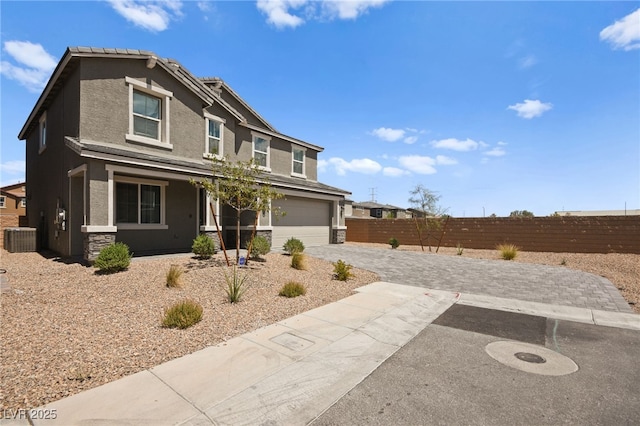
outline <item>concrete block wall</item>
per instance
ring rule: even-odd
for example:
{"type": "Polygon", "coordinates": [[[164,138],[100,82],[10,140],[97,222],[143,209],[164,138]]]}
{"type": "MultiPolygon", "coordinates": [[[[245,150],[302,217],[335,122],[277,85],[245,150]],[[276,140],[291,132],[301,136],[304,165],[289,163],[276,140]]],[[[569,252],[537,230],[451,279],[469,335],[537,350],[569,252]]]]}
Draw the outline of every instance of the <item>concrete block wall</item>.
{"type": "MultiPolygon", "coordinates": [[[[431,240],[431,245],[437,245],[437,240],[442,236],[442,246],[453,247],[460,243],[464,248],[493,249],[500,243],[512,243],[525,251],[569,252],[582,253],[640,253],[640,216],[601,216],[593,217],[561,216],[557,217],[512,218],[450,218],[444,230],[444,235],[438,231],[431,240]]],[[[358,242],[388,243],[389,238],[396,237],[402,245],[420,245],[414,219],[365,219],[347,218],[347,241],[358,242]]]]}

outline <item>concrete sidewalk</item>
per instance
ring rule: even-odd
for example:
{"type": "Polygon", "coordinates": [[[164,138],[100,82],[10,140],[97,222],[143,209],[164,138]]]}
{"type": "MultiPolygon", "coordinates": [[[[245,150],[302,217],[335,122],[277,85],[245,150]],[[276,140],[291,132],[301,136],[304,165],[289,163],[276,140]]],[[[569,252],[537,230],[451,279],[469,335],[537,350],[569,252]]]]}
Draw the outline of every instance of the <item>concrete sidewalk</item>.
{"type": "MultiPolygon", "coordinates": [[[[110,383],[52,403],[42,408],[56,411],[56,420],[31,420],[36,425],[110,424],[126,425],[289,424],[306,424],[314,420],[356,386],[454,304],[545,315],[552,318],[640,330],[640,315],[617,313],[449,292],[383,282],[377,282],[358,289],[356,294],[342,300],[307,312],[222,343],[110,383]]],[[[5,421],[1,424],[29,424],[25,421],[5,421]]]]}

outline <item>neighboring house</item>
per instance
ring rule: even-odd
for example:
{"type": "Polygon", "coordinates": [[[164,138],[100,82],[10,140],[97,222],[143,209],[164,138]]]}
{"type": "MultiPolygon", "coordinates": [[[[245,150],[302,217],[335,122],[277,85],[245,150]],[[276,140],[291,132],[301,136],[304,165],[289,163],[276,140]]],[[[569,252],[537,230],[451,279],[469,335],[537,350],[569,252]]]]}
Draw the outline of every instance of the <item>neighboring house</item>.
{"type": "Polygon", "coordinates": [[[369,201],[370,202],[354,202],[352,205],[352,217],[362,217],[385,218],[412,218],[411,212],[403,208],[391,205],[378,203],[369,201]]]}
{"type": "MultiPolygon", "coordinates": [[[[260,215],[257,232],[271,239],[275,248],[294,235],[308,245],[343,242],[346,234],[344,223],[344,201],[349,192],[317,182],[317,155],[323,148],[280,133],[219,78],[196,78],[175,60],[163,59],[149,51],[95,48],[68,48],[20,132],[19,139],[26,140],[28,226],[38,228],[40,248],[50,249],[66,256],[82,255],[89,260],[94,259],[101,247],[114,241],[123,241],[134,253],[189,252],[195,237],[201,232],[216,236],[212,205],[227,247],[233,247],[236,228],[233,209],[221,205],[191,184],[189,180],[212,176],[210,157],[225,157],[230,161],[255,159],[275,188],[287,197],[272,203],[287,213],[278,219],[268,211],[260,215]]],[[[244,214],[241,226],[244,240],[253,228],[253,218],[244,214]]]]}
{"type": "Polygon", "coordinates": [[[17,227],[26,225],[26,201],[25,182],[5,186],[0,189],[0,246],[4,248],[4,229],[17,227]]]}

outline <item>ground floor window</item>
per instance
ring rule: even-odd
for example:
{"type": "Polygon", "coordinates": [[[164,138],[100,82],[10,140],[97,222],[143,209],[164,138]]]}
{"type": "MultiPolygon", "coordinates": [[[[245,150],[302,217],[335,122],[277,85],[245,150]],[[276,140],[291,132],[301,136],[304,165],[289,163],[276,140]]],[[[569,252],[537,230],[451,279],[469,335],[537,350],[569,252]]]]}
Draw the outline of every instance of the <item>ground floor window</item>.
{"type": "Polygon", "coordinates": [[[116,182],[116,223],[145,224],[162,224],[162,211],[161,207],[162,199],[162,187],[158,185],[126,182],[116,182]]]}

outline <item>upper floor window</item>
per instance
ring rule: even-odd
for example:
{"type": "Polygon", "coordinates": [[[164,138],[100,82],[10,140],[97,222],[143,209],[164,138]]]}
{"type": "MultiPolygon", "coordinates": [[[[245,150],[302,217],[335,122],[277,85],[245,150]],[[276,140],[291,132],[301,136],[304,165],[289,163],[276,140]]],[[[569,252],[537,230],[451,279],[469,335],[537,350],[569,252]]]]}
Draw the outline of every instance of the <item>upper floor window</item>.
{"type": "Polygon", "coordinates": [[[39,152],[41,152],[46,148],[47,138],[47,125],[46,112],[44,112],[40,118],[39,123],[39,152]]]}
{"type": "Polygon", "coordinates": [[[0,196],[0,208],[6,208],[6,196],[0,196]]]}
{"type": "Polygon", "coordinates": [[[169,109],[172,93],[161,88],[126,76],[125,80],[129,89],[129,130],[126,136],[127,140],[131,141],[169,149],[173,148],[170,142],[169,109]]]}
{"type": "Polygon", "coordinates": [[[305,177],[305,150],[299,147],[293,146],[292,149],[292,175],[301,177],[305,177]]]}
{"type": "Polygon", "coordinates": [[[263,135],[253,134],[253,158],[256,164],[260,167],[265,169],[270,170],[270,138],[263,135]]]}
{"type": "Polygon", "coordinates": [[[205,141],[205,150],[204,157],[222,157],[223,151],[224,119],[205,113],[206,130],[205,141]]]}
{"type": "Polygon", "coordinates": [[[26,207],[26,197],[25,199],[24,197],[20,199],[20,207],[26,207]]]}
{"type": "Polygon", "coordinates": [[[159,141],[160,129],[161,118],[160,111],[161,100],[138,91],[134,89],[133,96],[133,112],[134,134],[139,136],[148,137],[159,141]]]}

